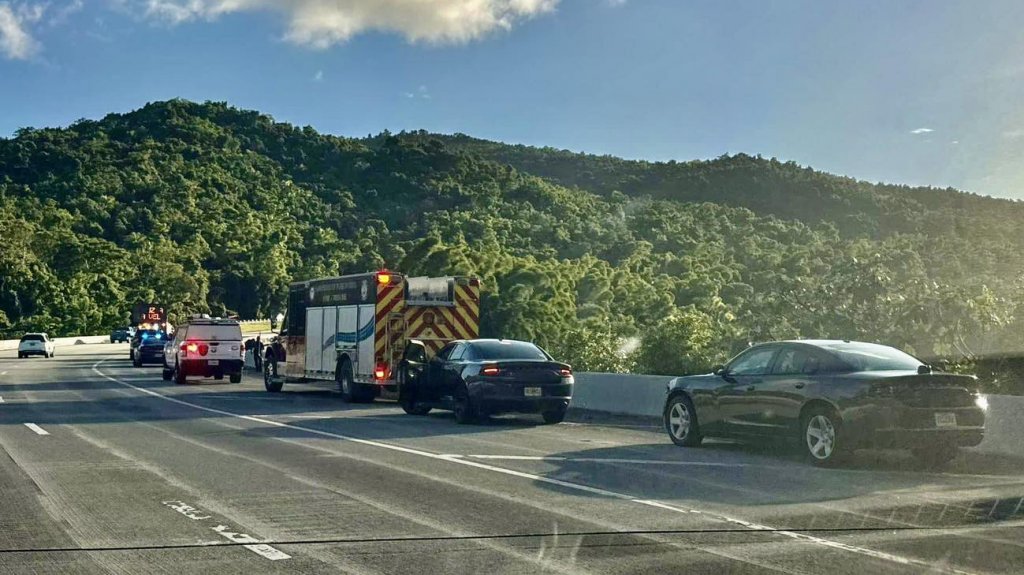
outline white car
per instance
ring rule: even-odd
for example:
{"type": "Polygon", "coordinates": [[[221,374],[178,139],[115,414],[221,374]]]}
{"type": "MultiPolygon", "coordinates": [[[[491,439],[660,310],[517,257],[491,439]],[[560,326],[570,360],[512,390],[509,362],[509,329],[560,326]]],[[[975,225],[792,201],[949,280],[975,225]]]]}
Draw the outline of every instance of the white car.
{"type": "Polygon", "coordinates": [[[18,358],[25,358],[31,355],[41,355],[44,357],[52,358],[54,355],[55,344],[46,333],[27,333],[21,339],[18,348],[18,358]]]}
{"type": "Polygon", "coordinates": [[[184,325],[178,327],[172,342],[165,347],[163,374],[163,380],[173,380],[178,384],[184,384],[187,377],[212,377],[219,380],[228,375],[231,383],[240,383],[242,374],[244,354],[240,324],[235,320],[203,317],[196,317],[184,325]]]}

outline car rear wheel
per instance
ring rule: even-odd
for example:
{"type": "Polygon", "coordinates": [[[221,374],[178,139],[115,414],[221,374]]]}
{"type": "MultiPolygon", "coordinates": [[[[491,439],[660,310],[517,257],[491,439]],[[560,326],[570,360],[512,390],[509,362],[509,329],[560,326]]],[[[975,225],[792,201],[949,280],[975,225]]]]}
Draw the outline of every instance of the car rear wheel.
{"type": "Polygon", "coordinates": [[[545,424],[558,424],[564,421],[566,415],[567,409],[559,409],[555,410],[542,412],[542,417],[545,424]]]}
{"type": "Polygon", "coordinates": [[[470,424],[477,423],[480,419],[479,411],[472,401],[465,386],[461,386],[457,392],[455,398],[454,410],[455,419],[458,424],[470,424]]]}
{"type": "Polygon", "coordinates": [[[237,384],[241,382],[241,374],[230,374],[229,379],[230,383],[235,384],[237,384]]]}
{"type": "Polygon", "coordinates": [[[269,357],[263,363],[263,372],[265,389],[269,392],[274,393],[280,392],[283,386],[283,382],[278,377],[278,367],[276,359],[269,357]]]}
{"type": "Polygon", "coordinates": [[[132,359],[132,363],[134,367],[141,367],[142,363],[139,357],[133,355],[132,359]]]}
{"type": "Polygon", "coordinates": [[[174,372],[164,367],[162,370],[162,379],[165,381],[169,381],[172,379],[174,372]]]}
{"type": "Polygon", "coordinates": [[[698,447],[702,442],[703,438],[700,433],[696,411],[688,397],[684,395],[676,395],[669,400],[664,413],[664,422],[665,428],[670,438],[676,445],[688,447],[698,447]]]}
{"type": "Polygon", "coordinates": [[[181,368],[180,365],[176,365],[174,372],[174,380],[176,384],[181,385],[186,385],[186,377],[184,372],[181,368]]]}
{"type": "Polygon", "coordinates": [[[912,455],[921,463],[928,467],[940,467],[945,465],[955,459],[959,452],[958,446],[944,444],[920,448],[916,448],[911,450],[912,455]]]}
{"type": "Polygon", "coordinates": [[[825,408],[814,408],[802,418],[802,441],[807,457],[813,464],[821,466],[831,466],[840,463],[848,453],[843,439],[841,422],[833,411],[825,408]]]}

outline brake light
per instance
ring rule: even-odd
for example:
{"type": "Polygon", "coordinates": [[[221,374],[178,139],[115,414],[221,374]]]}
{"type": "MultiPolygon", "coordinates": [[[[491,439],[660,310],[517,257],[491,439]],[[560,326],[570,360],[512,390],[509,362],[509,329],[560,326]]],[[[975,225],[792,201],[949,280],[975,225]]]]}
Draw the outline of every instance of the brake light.
{"type": "Polygon", "coordinates": [[[205,356],[207,355],[209,351],[209,347],[207,344],[203,343],[198,345],[198,351],[201,356],[205,356]]]}
{"type": "Polygon", "coordinates": [[[495,376],[499,374],[500,370],[497,366],[491,365],[487,365],[489,366],[484,366],[481,370],[481,374],[487,376],[495,376]]]}
{"type": "Polygon", "coordinates": [[[569,368],[563,368],[559,370],[559,372],[560,376],[564,377],[568,377],[572,375],[572,370],[569,368]]]}
{"type": "Polygon", "coordinates": [[[375,379],[380,380],[385,380],[386,378],[388,369],[386,364],[380,363],[375,367],[374,374],[375,379]]]}
{"type": "Polygon", "coordinates": [[[194,343],[189,343],[187,344],[186,345],[186,354],[190,353],[194,354],[198,353],[199,349],[198,345],[194,343]]]}

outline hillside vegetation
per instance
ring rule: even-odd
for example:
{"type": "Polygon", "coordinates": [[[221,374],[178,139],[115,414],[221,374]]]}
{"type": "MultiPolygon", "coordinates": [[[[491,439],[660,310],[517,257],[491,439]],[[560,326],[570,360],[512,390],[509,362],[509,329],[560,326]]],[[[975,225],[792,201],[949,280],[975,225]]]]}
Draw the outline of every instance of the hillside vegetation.
{"type": "Polygon", "coordinates": [[[962,358],[1023,349],[1024,204],[944,190],[868,184],[787,163],[741,155],[696,162],[646,163],[416,132],[356,139],[328,136],[218,103],[199,104],[176,100],[59,129],[23,129],[0,145],[0,336],[41,329],[57,335],[95,332],[123,324],[132,302],[141,299],[165,301],[176,316],[196,311],[264,318],[281,311],[288,281],[389,267],[413,275],[473,274],[484,279],[483,334],[533,339],[585,370],[635,369],[656,373],[681,373],[705,368],[755,340],[800,337],[833,337],[888,342],[926,357],[962,358]]]}

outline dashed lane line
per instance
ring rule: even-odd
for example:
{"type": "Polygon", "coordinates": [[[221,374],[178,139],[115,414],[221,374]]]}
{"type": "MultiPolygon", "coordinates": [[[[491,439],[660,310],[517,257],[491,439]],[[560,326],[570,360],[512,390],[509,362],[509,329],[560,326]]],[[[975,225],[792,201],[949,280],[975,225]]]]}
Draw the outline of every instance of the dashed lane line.
{"type": "Polygon", "coordinates": [[[768,532],[791,539],[824,547],[853,553],[906,566],[914,566],[927,569],[932,573],[949,573],[957,575],[970,575],[970,572],[932,562],[848,544],[789,530],[784,530],[706,510],[676,506],[653,500],[639,498],[623,493],[496,466],[469,459],[424,451],[399,445],[364,439],[248,415],[240,414],[192,403],[122,381],[100,371],[99,367],[106,359],[96,361],[91,370],[101,377],[148,395],[181,405],[208,412],[274,427],[290,429],[358,444],[476,468],[491,472],[557,486],[568,489],[620,500],[676,513],[701,516],[713,520],[743,527],[750,530],[768,532]]]}
{"type": "Polygon", "coordinates": [[[46,430],[34,423],[25,423],[24,425],[34,432],[39,435],[44,436],[51,435],[46,430]]]}

